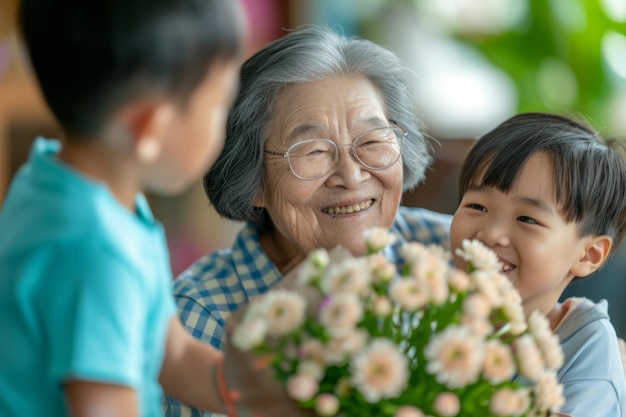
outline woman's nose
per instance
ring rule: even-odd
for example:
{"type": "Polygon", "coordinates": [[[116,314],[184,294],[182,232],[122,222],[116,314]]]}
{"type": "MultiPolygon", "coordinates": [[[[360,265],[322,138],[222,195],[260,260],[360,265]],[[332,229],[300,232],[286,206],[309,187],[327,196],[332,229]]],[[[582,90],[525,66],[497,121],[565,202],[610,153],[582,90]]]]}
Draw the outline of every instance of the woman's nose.
{"type": "Polygon", "coordinates": [[[370,174],[366,167],[360,163],[353,153],[351,145],[338,146],[338,158],[333,171],[329,179],[331,185],[343,185],[349,188],[354,186],[369,178],[370,174]]]}

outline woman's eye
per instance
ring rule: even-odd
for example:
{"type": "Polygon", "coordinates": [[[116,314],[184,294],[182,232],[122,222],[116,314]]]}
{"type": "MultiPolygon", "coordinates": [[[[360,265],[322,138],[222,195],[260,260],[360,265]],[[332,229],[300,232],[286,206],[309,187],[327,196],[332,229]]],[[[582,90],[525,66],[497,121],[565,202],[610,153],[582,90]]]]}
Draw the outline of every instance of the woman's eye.
{"type": "Polygon", "coordinates": [[[471,203],[467,205],[467,207],[472,209],[481,211],[486,212],[487,210],[485,207],[479,204],[475,203],[471,203]]]}
{"type": "Polygon", "coordinates": [[[533,224],[537,223],[534,219],[527,216],[519,216],[517,219],[522,222],[526,223],[530,223],[533,224]]]}

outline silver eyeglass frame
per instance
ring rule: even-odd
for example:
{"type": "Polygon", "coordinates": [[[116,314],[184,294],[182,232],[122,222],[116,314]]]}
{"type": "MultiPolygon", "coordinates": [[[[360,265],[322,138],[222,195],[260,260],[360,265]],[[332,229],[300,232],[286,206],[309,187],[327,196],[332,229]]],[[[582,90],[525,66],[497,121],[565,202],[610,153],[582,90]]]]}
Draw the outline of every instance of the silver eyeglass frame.
{"type": "Polygon", "coordinates": [[[409,134],[403,127],[393,121],[391,126],[387,126],[375,128],[365,131],[355,138],[350,144],[338,145],[332,140],[324,138],[312,138],[297,142],[292,145],[284,152],[275,151],[264,148],[263,151],[268,154],[285,158],[287,158],[290,170],[295,177],[302,180],[315,180],[323,177],[328,174],[330,170],[319,176],[311,178],[300,177],[293,169],[289,156],[289,152],[292,148],[301,144],[304,142],[315,140],[323,140],[327,141],[333,145],[335,150],[333,164],[336,165],[339,159],[339,148],[352,147],[350,154],[354,160],[363,166],[368,169],[377,171],[386,169],[394,165],[401,158],[404,142],[404,138],[409,134]],[[358,139],[373,131],[381,129],[388,129],[390,128],[396,128],[403,132],[401,136],[397,138],[399,143],[399,150],[398,157],[391,163],[388,166],[379,168],[373,167],[366,164],[357,156],[355,144],[358,142],[358,139]]]}

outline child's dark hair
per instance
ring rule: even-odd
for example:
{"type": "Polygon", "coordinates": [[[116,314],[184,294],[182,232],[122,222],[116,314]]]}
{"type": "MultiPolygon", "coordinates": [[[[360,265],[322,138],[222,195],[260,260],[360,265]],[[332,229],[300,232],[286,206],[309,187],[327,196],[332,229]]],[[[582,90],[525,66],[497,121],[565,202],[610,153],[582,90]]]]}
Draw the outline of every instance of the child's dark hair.
{"type": "Polygon", "coordinates": [[[242,54],[244,46],[244,35],[235,0],[22,0],[20,8],[20,25],[32,65],[45,99],[64,130],[77,136],[93,136],[101,131],[111,113],[124,104],[138,97],[151,95],[176,100],[183,106],[196,87],[203,79],[212,64],[219,60],[234,58],[242,54]]]}
{"type": "Polygon", "coordinates": [[[468,188],[476,185],[492,187],[507,194],[514,185],[519,174],[530,157],[537,152],[545,152],[552,156],[554,177],[545,180],[554,182],[557,202],[566,221],[579,223],[578,232],[580,236],[608,234],[613,240],[613,252],[624,236],[626,211],[626,167],[624,145],[616,141],[603,141],[599,133],[583,121],[560,115],[540,113],[523,113],[510,118],[482,137],[470,150],[461,169],[459,184],[459,200],[468,188]]]}

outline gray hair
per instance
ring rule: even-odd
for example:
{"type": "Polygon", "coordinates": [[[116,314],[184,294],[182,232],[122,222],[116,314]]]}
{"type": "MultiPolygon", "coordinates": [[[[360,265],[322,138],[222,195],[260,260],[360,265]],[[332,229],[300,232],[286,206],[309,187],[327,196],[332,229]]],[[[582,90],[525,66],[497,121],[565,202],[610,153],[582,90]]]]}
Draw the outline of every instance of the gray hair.
{"type": "Polygon", "coordinates": [[[426,169],[431,162],[430,147],[423,134],[421,124],[416,115],[413,100],[409,92],[408,78],[409,72],[400,58],[390,51],[368,40],[340,35],[325,26],[303,26],[270,43],[247,60],[242,67],[240,77],[240,88],[229,115],[224,149],[211,169],[204,177],[204,189],[210,201],[221,216],[237,221],[255,222],[260,229],[271,227],[271,221],[265,209],[253,206],[254,197],[267,186],[264,166],[263,147],[273,115],[275,99],[283,87],[295,83],[304,83],[340,75],[351,75],[362,76],[377,86],[384,100],[386,117],[400,125],[408,132],[402,150],[403,172],[403,191],[411,189],[423,180],[426,169]]]}

